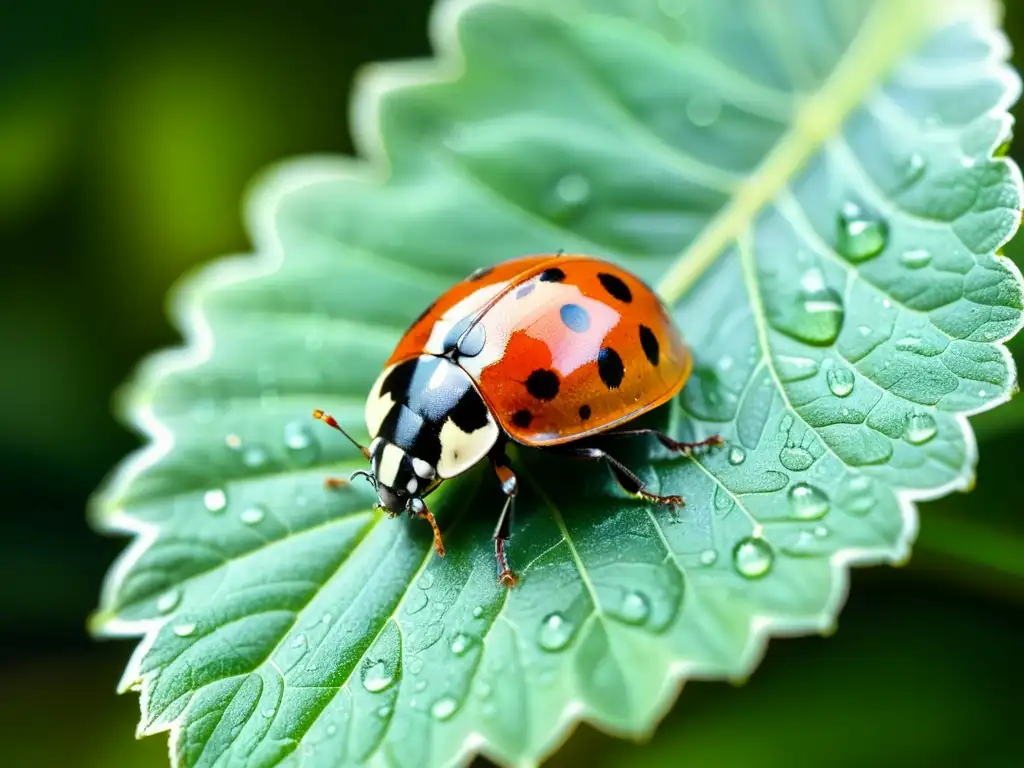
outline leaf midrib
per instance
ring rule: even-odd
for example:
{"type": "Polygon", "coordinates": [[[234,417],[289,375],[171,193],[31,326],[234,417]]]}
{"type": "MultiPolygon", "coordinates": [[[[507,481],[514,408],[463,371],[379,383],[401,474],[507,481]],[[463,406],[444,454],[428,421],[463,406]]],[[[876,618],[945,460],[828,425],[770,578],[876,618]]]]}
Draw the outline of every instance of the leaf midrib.
{"type": "Polygon", "coordinates": [[[884,0],[876,3],[854,39],[822,86],[795,110],[792,127],[768,154],[760,166],[738,189],[730,201],[675,261],[659,282],[656,290],[667,304],[674,305],[741,233],[751,225],[758,212],[778,194],[804,165],[841,127],[845,120],[914,44],[920,41],[949,12],[948,3],[922,4],[914,0],[884,0]]]}

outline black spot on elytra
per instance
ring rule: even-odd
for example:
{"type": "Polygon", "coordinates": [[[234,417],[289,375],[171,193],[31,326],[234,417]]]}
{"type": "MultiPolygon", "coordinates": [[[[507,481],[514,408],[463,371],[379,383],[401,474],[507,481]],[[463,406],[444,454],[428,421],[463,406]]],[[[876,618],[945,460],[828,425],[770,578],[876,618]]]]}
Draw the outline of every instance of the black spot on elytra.
{"type": "Polygon", "coordinates": [[[630,303],[632,300],[632,294],[629,288],[621,279],[614,275],[607,273],[599,273],[598,278],[605,290],[615,298],[625,303],[630,303]]]}
{"type": "Polygon", "coordinates": [[[458,428],[464,432],[471,433],[487,425],[489,420],[489,412],[480,395],[473,389],[468,389],[447,414],[458,428]]]}
{"type": "Polygon", "coordinates": [[[467,277],[467,281],[477,281],[489,275],[493,270],[493,266],[486,266],[488,267],[483,267],[476,270],[467,277]]]}
{"type": "Polygon", "coordinates": [[[580,419],[585,421],[589,419],[591,415],[591,409],[589,405],[583,404],[585,405],[580,406],[578,413],[580,419]]]}
{"type": "Polygon", "coordinates": [[[643,325],[639,325],[639,334],[641,345],[645,354],[651,365],[657,366],[660,358],[660,347],[657,338],[651,329],[643,325]]]}
{"type": "Polygon", "coordinates": [[[536,285],[532,282],[528,282],[517,289],[515,296],[516,299],[520,299],[530,294],[534,289],[536,285]]]}
{"type": "Polygon", "coordinates": [[[544,270],[539,276],[539,280],[547,282],[562,282],[566,276],[563,270],[555,267],[544,270]]]}
{"type": "Polygon", "coordinates": [[[590,321],[589,314],[585,308],[577,304],[570,303],[563,305],[560,309],[560,317],[564,325],[571,330],[577,333],[582,333],[587,331],[590,326],[590,321]]]}
{"type": "Polygon", "coordinates": [[[598,370],[601,379],[609,389],[617,389],[621,383],[624,376],[624,367],[620,356],[614,349],[606,347],[601,349],[598,355],[598,370]]]}
{"type": "Polygon", "coordinates": [[[552,400],[557,396],[559,389],[559,380],[557,374],[550,370],[544,369],[537,369],[530,374],[526,381],[526,388],[530,395],[539,400],[552,400]]]}
{"type": "Polygon", "coordinates": [[[532,414],[529,410],[523,409],[514,413],[511,420],[514,425],[523,429],[528,428],[533,419],[532,414]]]}

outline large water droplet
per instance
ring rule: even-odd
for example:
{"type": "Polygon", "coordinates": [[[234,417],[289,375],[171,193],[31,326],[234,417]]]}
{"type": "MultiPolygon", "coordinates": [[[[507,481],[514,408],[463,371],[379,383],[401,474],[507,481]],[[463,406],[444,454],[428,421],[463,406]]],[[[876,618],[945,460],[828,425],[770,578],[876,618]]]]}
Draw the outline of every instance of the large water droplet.
{"type": "Polygon", "coordinates": [[[904,435],[907,441],[915,445],[921,445],[931,440],[937,433],[938,426],[936,420],[931,414],[925,413],[916,413],[908,416],[904,435]]]}
{"type": "Polygon", "coordinates": [[[855,377],[853,372],[847,368],[840,367],[830,369],[826,375],[827,384],[831,392],[838,397],[846,397],[852,392],[855,382],[855,377]]]}
{"type": "Polygon", "coordinates": [[[297,466],[309,466],[316,461],[320,453],[320,446],[310,425],[305,421],[292,421],[284,426],[284,443],[291,459],[297,466]]]}
{"type": "Polygon", "coordinates": [[[770,323],[778,330],[808,344],[823,346],[834,342],[842,328],[845,312],[842,299],[838,292],[825,286],[822,272],[816,268],[807,271],[801,278],[797,296],[776,294],[774,291],[766,295],[766,307],[770,323]]]}
{"type": "Polygon", "coordinates": [[[475,642],[474,638],[463,633],[458,633],[453,639],[451,645],[451,650],[455,655],[460,656],[464,655],[472,646],[475,642]]]}
{"type": "Polygon", "coordinates": [[[903,252],[900,257],[900,262],[909,269],[920,269],[929,265],[932,260],[932,255],[930,251],[923,249],[911,249],[903,252]]]}
{"type": "Polygon", "coordinates": [[[547,651],[559,651],[565,648],[572,638],[575,628],[572,623],[559,613],[553,613],[545,617],[540,626],[537,636],[537,641],[541,648],[547,651]]]}
{"type": "Polygon", "coordinates": [[[774,559],[774,554],[771,548],[764,539],[757,537],[749,537],[738,542],[733,552],[733,560],[736,570],[744,577],[750,579],[756,579],[764,577],[771,569],[774,559]]]}
{"type": "Polygon", "coordinates": [[[718,555],[717,551],[713,549],[706,549],[701,552],[699,556],[699,561],[702,566],[711,566],[717,561],[718,555]]]}
{"type": "Polygon", "coordinates": [[[856,203],[849,202],[843,205],[837,220],[837,251],[851,262],[858,263],[868,260],[878,255],[885,247],[888,237],[888,226],[885,221],[869,215],[856,203]]]}
{"type": "Polygon", "coordinates": [[[365,663],[361,673],[361,680],[363,685],[366,690],[372,693],[380,692],[388,688],[394,681],[394,675],[388,664],[383,660],[365,663]]]}
{"type": "Polygon", "coordinates": [[[732,446],[727,457],[731,465],[737,466],[743,463],[746,457],[746,453],[740,446],[732,446]]]}
{"type": "Polygon", "coordinates": [[[266,513],[264,509],[258,505],[253,505],[240,513],[240,518],[242,522],[248,525],[256,525],[263,521],[266,513]]]}
{"type": "Polygon", "coordinates": [[[455,699],[446,696],[439,699],[431,706],[431,715],[438,720],[447,720],[453,715],[457,707],[457,703],[455,699]]]}
{"type": "Polygon", "coordinates": [[[157,610],[162,614],[167,614],[174,610],[180,603],[182,596],[181,590],[176,589],[171,589],[160,596],[157,601],[157,610]]]}
{"type": "Polygon", "coordinates": [[[192,635],[197,628],[195,623],[188,622],[176,625],[173,628],[174,634],[180,637],[187,637],[192,635]]]}
{"type": "Polygon", "coordinates": [[[829,511],[830,503],[827,495],[822,491],[814,486],[807,483],[798,483],[791,488],[788,494],[789,503],[795,517],[802,519],[809,520],[821,518],[829,511]]]}
{"type": "Polygon", "coordinates": [[[717,121],[721,113],[723,104],[721,98],[711,90],[693,94],[687,101],[686,114],[689,120],[697,127],[709,127],[717,121]]]}
{"type": "Polygon", "coordinates": [[[648,598],[644,595],[638,592],[633,591],[628,593],[625,597],[619,609],[616,613],[617,617],[628,624],[641,625],[649,618],[651,608],[648,598]]]}
{"type": "Polygon", "coordinates": [[[227,497],[224,489],[211,489],[205,492],[203,498],[204,504],[207,510],[213,513],[218,513],[223,511],[227,505],[227,497]]]}

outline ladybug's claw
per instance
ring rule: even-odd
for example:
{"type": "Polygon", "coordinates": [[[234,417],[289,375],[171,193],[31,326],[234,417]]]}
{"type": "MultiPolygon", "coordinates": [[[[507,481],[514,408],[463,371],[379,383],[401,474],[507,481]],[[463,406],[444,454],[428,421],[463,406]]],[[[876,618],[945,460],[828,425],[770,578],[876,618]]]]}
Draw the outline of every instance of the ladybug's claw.
{"type": "Polygon", "coordinates": [[[513,571],[506,567],[506,568],[501,571],[498,576],[497,581],[499,585],[508,589],[515,587],[518,582],[518,577],[513,571]]]}

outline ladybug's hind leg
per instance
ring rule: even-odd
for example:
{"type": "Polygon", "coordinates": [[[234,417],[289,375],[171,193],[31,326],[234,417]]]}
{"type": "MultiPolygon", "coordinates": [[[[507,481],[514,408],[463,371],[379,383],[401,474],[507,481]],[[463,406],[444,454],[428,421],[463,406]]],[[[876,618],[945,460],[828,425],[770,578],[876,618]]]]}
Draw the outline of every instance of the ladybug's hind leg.
{"type": "Polygon", "coordinates": [[[498,583],[507,588],[513,587],[519,579],[509,566],[505,551],[506,543],[511,536],[514,500],[518,489],[518,482],[516,476],[509,466],[508,460],[505,454],[505,447],[502,443],[491,453],[491,461],[505,497],[505,501],[494,533],[495,549],[495,555],[498,573],[498,583]]]}
{"type": "Polygon", "coordinates": [[[615,479],[626,493],[657,503],[673,506],[683,506],[685,503],[682,497],[677,495],[658,495],[647,491],[644,482],[633,472],[629,468],[600,448],[588,447],[567,447],[558,452],[571,457],[605,462],[615,479]]]}
{"type": "Polygon", "coordinates": [[[651,436],[655,438],[664,446],[670,450],[677,451],[689,456],[694,450],[705,448],[717,447],[723,445],[721,436],[715,435],[698,442],[679,442],[659,431],[651,429],[632,429],[630,430],[619,430],[606,433],[606,437],[647,436],[651,436]]]}

